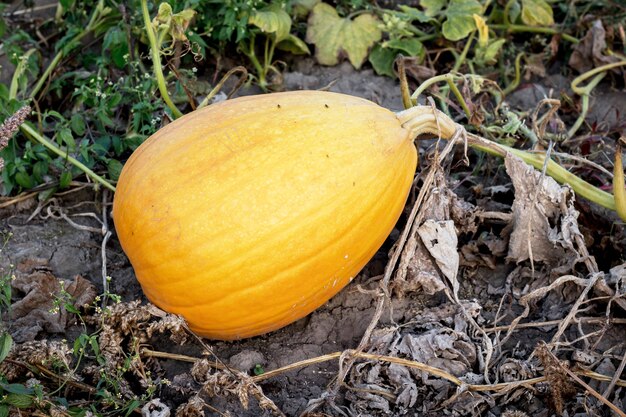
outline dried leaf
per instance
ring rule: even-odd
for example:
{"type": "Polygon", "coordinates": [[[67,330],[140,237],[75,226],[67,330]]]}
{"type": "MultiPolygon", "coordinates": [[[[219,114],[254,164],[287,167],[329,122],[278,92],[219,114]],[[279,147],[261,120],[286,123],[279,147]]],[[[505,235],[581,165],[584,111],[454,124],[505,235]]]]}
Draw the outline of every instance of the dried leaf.
{"type": "MultiPolygon", "coordinates": [[[[446,287],[440,276],[439,268],[432,260],[429,252],[419,235],[417,230],[413,230],[402,251],[397,271],[392,284],[392,289],[399,295],[420,289],[428,294],[434,294],[445,289],[446,287]]],[[[427,220],[444,221],[450,218],[449,208],[454,195],[447,187],[445,177],[442,170],[438,167],[433,184],[433,191],[424,204],[423,211],[423,218],[427,220]]]]}
{"type": "MultiPolygon", "coordinates": [[[[23,298],[15,302],[12,307],[12,335],[17,343],[34,340],[38,333],[44,330],[50,333],[63,333],[68,325],[70,316],[63,307],[57,312],[53,312],[54,297],[60,293],[61,287],[59,280],[52,273],[45,271],[37,271],[31,274],[18,274],[12,285],[16,290],[25,294],[23,298]]],[[[93,302],[96,295],[95,289],[91,283],[80,276],[76,276],[74,280],[66,287],[66,291],[73,297],[75,309],[93,302]]]]}
{"type": "Polygon", "coordinates": [[[437,328],[418,334],[405,334],[400,342],[397,346],[397,351],[413,360],[444,370],[456,376],[462,376],[472,370],[477,358],[476,348],[467,335],[447,328],[437,328]]]}
{"type": "Polygon", "coordinates": [[[580,234],[577,223],[578,212],[573,208],[573,194],[568,187],[561,187],[555,180],[548,176],[542,176],[541,172],[526,164],[519,159],[509,155],[505,160],[505,166],[515,188],[515,199],[512,207],[513,211],[512,233],[510,238],[508,258],[518,263],[528,259],[532,256],[533,261],[544,262],[551,265],[562,265],[573,264],[578,256],[572,239],[575,234],[580,234]]]}
{"type": "Polygon", "coordinates": [[[457,274],[459,266],[459,256],[457,252],[457,248],[458,240],[453,222],[450,220],[436,222],[430,219],[424,222],[418,229],[418,233],[428,251],[435,259],[438,266],[451,284],[453,290],[453,294],[458,295],[459,284],[457,278],[457,274]]]}
{"type": "MultiPolygon", "coordinates": [[[[598,19],[594,23],[580,43],[575,46],[569,61],[569,65],[580,73],[586,72],[603,65],[619,61],[619,57],[615,55],[605,55],[604,53],[607,47],[606,38],[606,32],[603,26],[602,21],[598,19]]],[[[618,68],[614,70],[619,73],[620,69],[618,68]]]]}

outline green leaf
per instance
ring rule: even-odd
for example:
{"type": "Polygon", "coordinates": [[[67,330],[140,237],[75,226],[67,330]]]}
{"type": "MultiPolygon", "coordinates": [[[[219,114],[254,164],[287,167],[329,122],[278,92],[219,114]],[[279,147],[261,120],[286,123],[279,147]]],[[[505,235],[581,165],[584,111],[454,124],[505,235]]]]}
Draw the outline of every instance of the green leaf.
{"type": "Polygon", "coordinates": [[[291,9],[296,17],[306,17],[309,13],[321,0],[292,0],[290,3],[291,9]]]}
{"type": "Polygon", "coordinates": [[[400,5],[399,8],[406,17],[412,20],[417,20],[422,23],[428,23],[426,22],[436,21],[433,17],[428,15],[424,12],[415,8],[403,5],[400,5]]]}
{"type": "Polygon", "coordinates": [[[324,3],[319,3],[314,8],[309,18],[306,38],[308,42],[316,45],[316,57],[319,63],[325,65],[336,65],[339,61],[339,56],[345,54],[356,69],[360,68],[367,56],[369,48],[381,39],[382,34],[378,24],[378,20],[374,15],[367,13],[361,14],[353,20],[340,17],[332,6],[324,3]]]}
{"type": "Polygon", "coordinates": [[[476,0],[451,0],[445,12],[446,20],[442,27],[442,31],[445,38],[452,41],[457,41],[466,38],[470,33],[476,29],[475,20],[474,22],[473,14],[482,15],[482,5],[476,0]]]}
{"type": "Polygon", "coordinates": [[[0,417],[8,417],[9,415],[9,409],[7,405],[0,405],[0,417]]]}
{"type": "Polygon", "coordinates": [[[123,165],[120,161],[114,159],[110,159],[107,165],[107,167],[109,175],[112,180],[117,181],[121,173],[121,172],[123,165]]]}
{"type": "Polygon", "coordinates": [[[13,341],[11,336],[8,332],[4,332],[0,337],[0,362],[4,361],[4,360],[8,355],[13,345],[13,341]]]}
{"type": "Polygon", "coordinates": [[[28,388],[22,384],[18,384],[16,383],[10,384],[2,383],[0,386],[6,391],[10,393],[12,393],[20,395],[31,395],[34,391],[30,388],[28,388]]]}
{"type": "Polygon", "coordinates": [[[508,16],[509,22],[514,23],[516,22],[519,17],[521,13],[521,8],[520,3],[516,0],[509,0],[508,5],[507,3],[508,9],[508,16]]]}
{"type": "Polygon", "coordinates": [[[65,10],[70,9],[73,5],[75,0],[61,0],[59,1],[62,6],[65,10]]]}
{"type": "Polygon", "coordinates": [[[553,11],[550,5],[544,0],[522,0],[522,7],[521,18],[524,23],[531,26],[546,26],[554,24],[553,11]]]}
{"type": "Polygon", "coordinates": [[[305,54],[310,55],[310,51],[306,43],[294,35],[290,34],[283,40],[276,45],[276,48],[289,52],[296,55],[301,55],[305,54]]]}
{"type": "Polygon", "coordinates": [[[408,38],[406,39],[394,39],[375,46],[370,53],[369,60],[377,74],[382,75],[386,75],[392,77],[396,77],[394,70],[394,62],[399,54],[412,57],[418,57],[420,64],[425,56],[426,51],[422,43],[418,40],[414,38],[408,38]]]}
{"type": "Polygon", "coordinates": [[[76,147],[76,143],[73,137],[71,130],[68,128],[61,128],[58,133],[58,137],[60,140],[59,144],[67,146],[69,151],[73,151],[76,147]]]}
{"type": "Polygon", "coordinates": [[[131,401],[126,407],[128,411],[126,412],[125,417],[128,417],[135,412],[135,409],[142,405],[141,401],[134,399],[136,400],[131,401]]]}
{"type": "Polygon", "coordinates": [[[5,397],[4,402],[17,408],[26,408],[30,407],[33,403],[32,397],[28,395],[10,393],[5,397]]]}
{"type": "Polygon", "coordinates": [[[429,17],[433,17],[437,15],[446,5],[447,1],[445,0],[420,0],[420,4],[425,10],[425,15],[429,17]]]}
{"type": "Polygon", "coordinates": [[[390,48],[385,48],[378,44],[373,47],[369,56],[369,60],[376,73],[380,75],[385,75],[391,77],[395,77],[395,74],[393,70],[393,64],[395,59],[397,55],[397,50],[390,48]]]}
{"type": "Polygon", "coordinates": [[[502,47],[506,41],[505,39],[497,39],[488,45],[485,50],[483,58],[487,64],[494,63],[496,58],[502,47]]]}
{"type": "Polygon", "coordinates": [[[65,303],[64,306],[65,310],[69,313],[78,315],[80,314],[80,310],[70,303],[65,303]]]}
{"type": "Polygon", "coordinates": [[[254,12],[250,17],[248,23],[257,27],[263,32],[267,34],[274,34],[276,43],[288,38],[291,28],[291,19],[287,12],[281,8],[279,4],[274,4],[260,10],[254,12]]]}
{"type": "Polygon", "coordinates": [[[60,188],[64,189],[68,187],[69,187],[70,184],[73,178],[72,174],[70,170],[66,170],[61,173],[59,181],[60,181],[60,185],[59,183],[60,188]]]}
{"type": "Polygon", "coordinates": [[[256,364],[253,369],[254,374],[257,376],[261,375],[265,373],[263,366],[260,364],[256,364]]]}
{"type": "Polygon", "coordinates": [[[30,189],[31,188],[35,185],[33,180],[31,176],[24,172],[17,172],[15,176],[15,181],[16,179],[17,184],[26,189],[30,189]]]}
{"type": "Polygon", "coordinates": [[[57,187],[52,187],[48,189],[43,191],[42,191],[37,194],[38,201],[43,202],[47,201],[58,191],[57,187]]]}
{"type": "Polygon", "coordinates": [[[100,347],[98,343],[98,341],[96,337],[90,337],[89,342],[92,349],[95,355],[98,356],[100,355],[100,347]]]}
{"type": "Polygon", "coordinates": [[[393,39],[386,42],[385,46],[388,48],[392,48],[402,52],[406,56],[424,58],[426,51],[423,44],[419,40],[415,38],[405,38],[403,39],[393,39]]]}
{"type": "Polygon", "coordinates": [[[33,176],[35,180],[39,183],[41,183],[44,181],[43,177],[47,174],[48,170],[48,163],[44,161],[37,161],[33,166],[33,176]]]}
{"type": "Polygon", "coordinates": [[[74,114],[71,118],[70,125],[72,130],[75,134],[79,136],[83,136],[86,130],[86,126],[82,115],[78,114],[74,114]]]}

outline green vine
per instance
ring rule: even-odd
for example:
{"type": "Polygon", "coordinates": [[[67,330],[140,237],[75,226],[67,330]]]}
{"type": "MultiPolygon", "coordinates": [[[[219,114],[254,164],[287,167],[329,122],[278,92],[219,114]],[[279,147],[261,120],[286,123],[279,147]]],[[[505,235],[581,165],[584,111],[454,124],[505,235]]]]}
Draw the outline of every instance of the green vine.
{"type": "Polygon", "coordinates": [[[593,90],[604,77],[607,71],[614,68],[622,66],[626,66],[626,60],[612,63],[601,66],[582,74],[574,79],[571,84],[572,91],[581,96],[582,108],[579,116],[568,132],[568,137],[572,138],[576,133],[584,121],[589,109],[589,98],[593,90]],[[592,77],[594,77],[586,86],[582,87],[578,85],[592,77]]]}
{"type": "Polygon", "coordinates": [[[174,118],[181,117],[183,114],[175,105],[171,99],[168,92],[166,83],[162,68],[160,53],[161,49],[157,41],[150,17],[147,5],[147,0],[141,0],[141,5],[145,28],[150,44],[150,49],[153,66],[153,70],[158,86],[159,90],[164,101],[171,111],[174,118]]]}

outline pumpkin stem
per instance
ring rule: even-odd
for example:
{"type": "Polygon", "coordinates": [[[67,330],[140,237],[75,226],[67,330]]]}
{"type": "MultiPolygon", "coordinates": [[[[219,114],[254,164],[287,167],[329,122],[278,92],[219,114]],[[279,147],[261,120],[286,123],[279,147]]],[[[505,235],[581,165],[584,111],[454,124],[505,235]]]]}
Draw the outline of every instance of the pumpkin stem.
{"type": "Polygon", "coordinates": [[[414,138],[426,133],[438,135],[444,139],[451,139],[457,129],[457,124],[451,118],[441,111],[429,106],[415,106],[400,112],[395,113],[402,126],[410,132],[410,137],[414,138]]]}

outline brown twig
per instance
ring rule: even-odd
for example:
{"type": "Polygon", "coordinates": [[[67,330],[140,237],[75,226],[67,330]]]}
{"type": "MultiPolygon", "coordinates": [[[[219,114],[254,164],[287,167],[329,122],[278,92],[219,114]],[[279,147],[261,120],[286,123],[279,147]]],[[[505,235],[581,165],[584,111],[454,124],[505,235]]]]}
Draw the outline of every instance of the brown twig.
{"type": "MultiPolygon", "coordinates": [[[[337,359],[343,355],[357,359],[371,360],[392,363],[423,371],[451,382],[458,386],[464,386],[467,390],[476,392],[509,390],[520,386],[537,384],[546,381],[545,377],[538,377],[524,380],[493,384],[467,384],[455,376],[443,370],[416,361],[385,355],[377,355],[355,350],[345,350],[299,361],[264,373],[250,378],[257,383],[272,378],[296,369],[337,359]]],[[[202,359],[185,355],[156,351],[145,348],[141,350],[141,355],[151,357],[175,360],[190,363],[194,363],[202,359]]],[[[610,381],[612,377],[585,370],[576,371],[582,375],[601,381],[610,381]]],[[[618,379],[615,385],[626,387],[626,381],[618,379]]],[[[215,362],[211,366],[221,370],[225,369],[215,362]]]]}
{"type": "MultiPolygon", "coordinates": [[[[615,318],[613,319],[607,320],[607,318],[598,318],[590,317],[588,318],[574,318],[573,321],[575,323],[580,323],[578,322],[593,324],[606,324],[607,322],[613,324],[626,324],[626,319],[615,318]]],[[[520,323],[516,325],[516,329],[528,328],[549,327],[553,326],[557,326],[562,323],[563,320],[559,319],[559,320],[546,321],[542,322],[520,323]]],[[[485,329],[486,332],[491,333],[510,329],[511,325],[502,325],[485,329]]]]}

